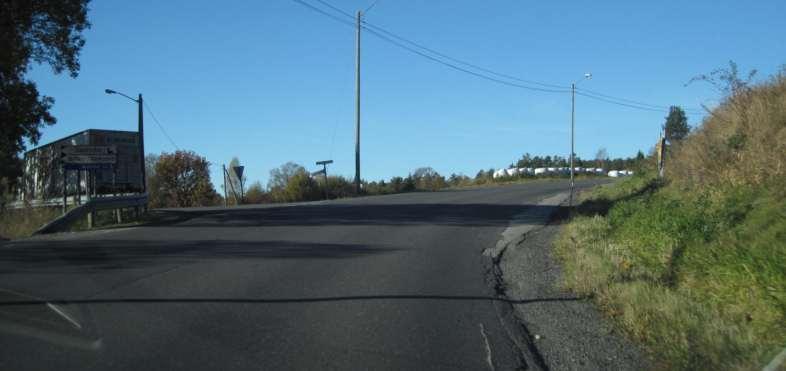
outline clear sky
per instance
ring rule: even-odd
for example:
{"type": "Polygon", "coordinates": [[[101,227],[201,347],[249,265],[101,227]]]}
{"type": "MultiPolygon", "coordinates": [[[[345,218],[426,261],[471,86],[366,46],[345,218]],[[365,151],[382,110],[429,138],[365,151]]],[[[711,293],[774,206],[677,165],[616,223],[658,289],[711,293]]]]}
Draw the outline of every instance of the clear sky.
{"type": "MultiPolygon", "coordinates": [[[[195,151],[212,162],[213,183],[221,182],[221,164],[238,155],[250,181],[267,182],[269,170],[291,160],[316,171],[315,160],[334,159],[329,173],[354,177],[354,29],[290,0],[238,1],[92,1],[89,14],[93,27],[86,33],[79,78],[53,75],[48,67],[34,67],[29,76],[38,83],[40,93],[54,97],[57,125],[45,128],[41,144],[87,128],[136,130],[136,107],[132,102],[103,92],[107,87],[133,96],[140,92],[178,147],[195,151]]],[[[504,74],[556,85],[568,85],[590,71],[594,79],[581,82],[580,88],[663,106],[674,104],[692,108],[717,104],[718,93],[705,84],[683,85],[692,77],[736,61],[744,72],[755,67],[764,78],[786,63],[786,1],[550,1],[380,0],[366,16],[366,21],[445,54],[504,74]]],[[[525,153],[569,155],[570,94],[537,92],[498,84],[443,66],[365,33],[362,39],[362,177],[371,180],[406,174],[421,166],[431,166],[445,175],[455,172],[473,176],[479,168],[502,168],[525,153]]],[[[666,113],[633,109],[576,96],[576,153],[590,159],[601,146],[612,156],[629,156],[653,146],[666,113]]],[[[174,152],[174,148],[146,112],[146,152],[174,152]]],[[[330,4],[351,13],[369,6],[374,0],[330,0],[330,4]]],[[[689,125],[700,124],[701,115],[689,115],[689,125]]],[[[318,0],[302,0],[327,10],[318,0]]]]}

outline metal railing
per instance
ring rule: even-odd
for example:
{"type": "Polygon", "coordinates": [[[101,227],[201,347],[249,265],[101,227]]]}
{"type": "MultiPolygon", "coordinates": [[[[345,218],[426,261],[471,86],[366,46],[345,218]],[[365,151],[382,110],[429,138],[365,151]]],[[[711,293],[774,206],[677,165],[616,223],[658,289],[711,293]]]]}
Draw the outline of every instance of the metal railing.
{"type": "Polygon", "coordinates": [[[96,211],[102,210],[119,209],[137,207],[144,207],[148,201],[148,195],[146,194],[140,194],[125,196],[116,196],[92,198],[81,205],[68,211],[61,216],[55,219],[38,229],[34,234],[43,234],[52,233],[64,230],[75,221],[96,211]]]}

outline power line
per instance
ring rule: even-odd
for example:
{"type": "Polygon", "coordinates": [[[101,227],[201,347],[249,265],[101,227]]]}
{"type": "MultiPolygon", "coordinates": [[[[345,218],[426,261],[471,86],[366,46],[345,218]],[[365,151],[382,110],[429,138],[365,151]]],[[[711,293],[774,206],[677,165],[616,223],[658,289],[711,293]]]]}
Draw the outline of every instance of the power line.
{"type": "MultiPolygon", "coordinates": [[[[335,20],[346,25],[350,26],[354,28],[355,27],[354,23],[347,21],[329,13],[321,9],[301,0],[292,0],[299,4],[307,7],[317,12],[335,20]]],[[[338,10],[337,8],[330,6],[332,8],[338,10]]],[[[346,15],[349,13],[341,12],[346,15]]],[[[351,19],[353,17],[350,15],[351,19]]]]}
{"type": "Polygon", "coordinates": [[[147,101],[143,101],[144,104],[148,112],[151,116],[163,134],[165,136],[175,149],[180,150],[179,146],[176,144],[163,127],[158,120],[150,107],[147,103],[147,101]]]}
{"type": "MultiPolygon", "coordinates": [[[[462,65],[500,77],[509,79],[525,83],[563,90],[567,92],[570,87],[562,85],[557,85],[528,80],[505,74],[499,73],[489,69],[461,60],[450,56],[398,35],[383,28],[375,25],[367,21],[362,20],[365,29],[370,31],[374,30],[406,43],[427,52],[441,57],[462,65]]],[[[314,0],[321,4],[349,18],[354,19],[351,14],[323,0],[314,0]]],[[[300,2],[300,0],[293,0],[300,2]]]]}
{"type": "Polygon", "coordinates": [[[379,1],[380,0],[375,0],[372,4],[363,11],[363,14],[365,14],[369,12],[379,1]]]}
{"type": "Polygon", "coordinates": [[[411,45],[454,62],[500,77],[509,79],[525,83],[538,85],[550,88],[560,89],[567,91],[570,87],[568,86],[551,84],[528,80],[505,74],[496,72],[492,70],[464,61],[450,56],[427,47],[423,45],[397,35],[378,26],[376,26],[366,21],[363,21],[364,24],[380,32],[411,45]]]}
{"type": "Polygon", "coordinates": [[[570,90],[561,90],[541,88],[523,85],[503,80],[472,71],[444,61],[422,52],[407,46],[390,38],[389,38],[374,30],[369,28],[364,28],[369,32],[379,38],[399,47],[428,59],[456,70],[470,74],[480,78],[506,85],[519,88],[536,91],[554,93],[566,93],[570,90]]]}
{"type": "MultiPolygon", "coordinates": [[[[594,91],[588,89],[578,88],[577,87],[577,91],[583,91],[584,93],[602,97],[614,100],[625,102],[636,105],[662,110],[669,110],[671,106],[665,106],[655,105],[647,103],[629,99],[616,97],[604,94],[594,91]]],[[[691,108],[684,108],[685,111],[694,111],[701,112],[701,109],[691,108]]]]}
{"type": "MultiPolygon", "coordinates": [[[[362,20],[364,29],[381,39],[410,52],[446,66],[450,68],[488,80],[513,87],[537,91],[553,93],[565,93],[569,92],[568,87],[540,83],[516,78],[511,76],[500,74],[484,68],[451,57],[411,41],[362,20]],[[460,67],[452,63],[447,62],[426,53],[429,52],[458,64],[462,64],[478,70],[505,78],[533,84],[555,87],[558,89],[549,89],[529,86],[502,80],[460,67]],[[426,51],[426,52],[412,48],[397,41],[391,38],[398,39],[426,51]],[[384,36],[382,33],[390,35],[391,37],[384,36]]],[[[347,21],[305,2],[301,0],[292,0],[342,23],[354,27],[356,25],[347,21]]],[[[355,19],[352,15],[330,4],[323,0],[315,0],[318,2],[349,18],[355,19]]]]}
{"type": "MultiPolygon", "coordinates": [[[[453,69],[481,78],[504,85],[535,91],[554,93],[566,93],[570,91],[568,86],[551,84],[524,79],[507,74],[497,72],[450,56],[398,35],[362,19],[362,27],[375,36],[387,42],[420,56],[453,69]],[[543,86],[544,88],[515,83],[507,80],[517,81],[522,83],[543,86]],[[466,68],[457,65],[467,66],[466,68]],[[469,69],[481,71],[477,72],[469,69]]],[[[669,107],[656,105],[629,99],[616,97],[587,89],[577,89],[576,94],[589,98],[611,104],[652,112],[661,112],[668,111],[669,107]]],[[[353,21],[351,22],[305,2],[301,0],[292,0],[346,25],[355,27],[353,15],[335,6],[324,0],[315,0],[315,1],[353,21]]],[[[696,114],[703,114],[701,110],[693,108],[687,108],[685,113],[696,114]]]]}

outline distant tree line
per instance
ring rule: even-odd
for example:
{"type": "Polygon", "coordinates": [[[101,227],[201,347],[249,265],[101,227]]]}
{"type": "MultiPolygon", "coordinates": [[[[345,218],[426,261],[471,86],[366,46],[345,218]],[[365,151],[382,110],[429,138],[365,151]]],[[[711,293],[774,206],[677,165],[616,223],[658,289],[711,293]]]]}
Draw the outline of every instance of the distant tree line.
{"type": "MultiPolygon", "coordinates": [[[[209,161],[191,151],[178,151],[171,154],[147,155],[147,177],[151,207],[182,207],[220,205],[224,203],[223,197],[213,188],[209,173],[209,161]]],[[[354,186],[351,180],[342,176],[332,175],[326,178],[321,174],[312,174],[301,165],[291,161],[271,170],[266,188],[258,181],[246,186],[242,203],[252,204],[298,202],[351,197],[355,196],[354,186]]],[[[474,177],[454,173],[446,177],[430,167],[419,167],[405,177],[395,176],[387,180],[362,181],[362,195],[379,195],[412,192],[430,192],[452,187],[470,186],[510,181],[512,177],[493,179],[494,168],[479,170],[474,177]]],[[[605,149],[600,149],[594,160],[575,159],[574,166],[610,169],[639,169],[646,159],[641,150],[635,157],[609,159],[605,149]]],[[[568,167],[568,160],[560,155],[534,156],[526,152],[521,158],[512,163],[510,167],[568,167]]],[[[241,182],[231,173],[226,185],[239,188],[241,182]]],[[[228,204],[235,204],[233,192],[227,189],[228,204]]],[[[240,165],[240,160],[236,157],[230,162],[231,166],[240,165]]],[[[522,174],[518,178],[529,176],[522,174]]]]}
{"type": "MultiPolygon", "coordinates": [[[[640,151],[634,157],[610,159],[605,148],[600,148],[596,154],[595,159],[588,160],[577,156],[574,159],[574,167],[591,168],[602,168],[608,170],[616,170],[629,169],[634,167],[645,158],[644,152],[640,151]]],[[[511,163],[510,167],[523,168],[560,167],[570,167],[569,158],[557,155],[551,156],[533,156],[526,152],[520,159],[515,162],[511,163]]]]}

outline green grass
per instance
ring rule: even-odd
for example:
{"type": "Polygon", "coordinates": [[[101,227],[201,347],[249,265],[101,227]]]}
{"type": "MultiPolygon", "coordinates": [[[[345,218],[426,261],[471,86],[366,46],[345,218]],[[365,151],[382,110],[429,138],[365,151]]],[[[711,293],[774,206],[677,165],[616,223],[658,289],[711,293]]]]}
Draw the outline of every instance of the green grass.
{"type": "Polygon", "coordinates": [[[642,343],[663,367],[675,369],[760,369],[786,345],[786,202],[777,195],[779,187],[729,187],[682,193],[647,176],[637,176],[596,190],[584,196],[574,218],[563,230],[555,245],[556,252],[564,264],[563,284],[568,289],[591,296],[628,336],[642,343]]]}

